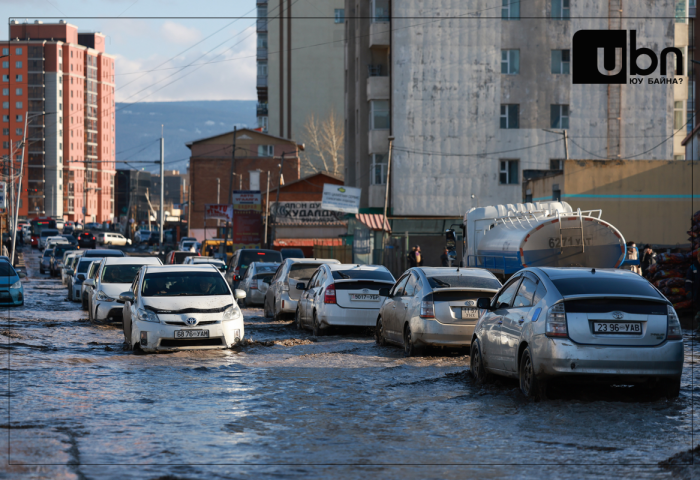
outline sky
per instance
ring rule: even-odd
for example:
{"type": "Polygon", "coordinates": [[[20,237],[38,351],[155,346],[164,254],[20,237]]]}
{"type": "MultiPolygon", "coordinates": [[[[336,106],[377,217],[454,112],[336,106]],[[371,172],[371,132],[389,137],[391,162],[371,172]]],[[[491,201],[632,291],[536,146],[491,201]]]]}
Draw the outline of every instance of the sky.
{"type": "MultiPolygon", "coordinates": [[[[33,23],[37,19],[51,24],[62,19],[78,27],[79,31],[100,31],[106,36],[106,52],[116,57],[116,102],[140,102],[208,100],[254,100],[256,96],[256,69],[255,0],[0,0],[0,17],[33,23]],[[243,19],[222,19],[221,17],[250,17],[243,19]],[[164,16],[177,18],[142,18],[164,16]],[[213,19],[191,19],[209,16],[213,19]]],[[[1,31],[0,40],[7,40],[8,27],[1,31]]]]}

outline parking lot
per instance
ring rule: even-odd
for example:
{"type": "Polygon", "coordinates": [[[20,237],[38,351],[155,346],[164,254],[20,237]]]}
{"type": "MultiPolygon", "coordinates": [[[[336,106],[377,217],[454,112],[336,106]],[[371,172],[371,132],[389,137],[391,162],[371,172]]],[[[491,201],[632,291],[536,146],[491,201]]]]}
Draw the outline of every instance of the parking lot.
{"type": "Polygon", "coordinates": [[[560,388],[546,401],[526,400],[515,381],[502,380],[487,386],[476,386],[468,373],[469,357],[432,351],[422,358],[404,358],[401,348],[376,345],[373,338],[360,330],[316,338],[286,322],[263,318],[262,309],[244,309],[246,345],[230,350],[147,355],[125,351],[121,328],[91,325],[78,303],[66,301],[66,289],[59,280],[38,273],[38,253],[25,248],[28,277],[25,281],[25,307],[5,310],[0,333],[5,354],[3,382],[8,401],[2,403],[6,435],[0,435],[0,450],[9,452],[8,476],[14,478],[123,478],[126,474],[142,478],[175,477],[238,478],[255,474],[300,478],[321,477],[363,478],[380,474],[395,477],[468,478],[580,478],[593,477],[670,478],[692,474],[688,467],[665,467],[658,464],[693,447],[693,398],[697,399],[692,358],[699,351],[691,331],[685,331],[685,364],[680,398],[674,400],[642,395],[634,388],[560,388]]]}

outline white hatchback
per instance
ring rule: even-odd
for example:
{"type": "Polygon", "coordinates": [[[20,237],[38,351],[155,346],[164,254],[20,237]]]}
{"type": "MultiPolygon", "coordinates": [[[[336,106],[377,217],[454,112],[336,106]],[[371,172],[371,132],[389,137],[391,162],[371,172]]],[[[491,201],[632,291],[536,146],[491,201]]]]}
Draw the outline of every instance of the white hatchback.
{"type": "Polygon", "coordinates": [[[298,328],[311,328],[315,336],[322,335],[330,326],[363,326],[374,328],[379,310],[386,297],[380,293],[380,289],[385,289],[394,285],[395,279],[386,267],[374,265],[336,264],[323,264],[317,269],[307,284],[298,281],[295,288],[303,291],[297,305],[296,322],[298,328]]]}

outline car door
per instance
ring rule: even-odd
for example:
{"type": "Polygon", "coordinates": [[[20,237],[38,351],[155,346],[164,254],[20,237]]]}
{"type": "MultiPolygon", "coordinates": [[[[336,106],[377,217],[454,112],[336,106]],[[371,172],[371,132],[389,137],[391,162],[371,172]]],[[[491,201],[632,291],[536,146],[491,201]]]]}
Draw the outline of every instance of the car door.
{"type": "MultiPolygon", "coordinates": [[[[126,340],[129,342],[131,341],[132,319],[132,314],[135,314],[134,309],[132,304],[128,301],[124,303],[123,310],[123,329],[126,340]]],[[[130,290],[134,295],[135,304],[137,300],[136,295],[139,290],[140,278],[141,274],[137,274],[130,288],[130,290]]]]}
{"type": "Polygon", "coordinates": [[[517,373],[517,369],[518,361],[517,356],[523,327],[533,304],[533,300],[537,286],[537,279],[533,274],[525,273],[519,286],[511,307],[507,310],[507,314],[502,317],[503,323],[501,326],[501,347],[504,365],[506,371],[512,374],[517,373]]]}
{"type": "Polygon", "coordinates": [[[393,329],[398,337],[403,343],[403,333],[407,310],[409,309],[413,300],[418,284],[418,278],[416,272],[411,272],[401,295],[397,298],[393,321],[393,329]]]}
{"type": "Polygon", "coordinates": [[[402,332],[397,331],[396,313],[398,304],[401,304],[401,295],[403,295],[404,289],[410,277],[410,271],[402,276],[392,289],[383,309],[382,321],[386,339],[398,343],[402,343],[403,339],[402,332]]]}
{"type": "Polygon", "coordinates": [[[316,281],[318,277],[320,270],[317,270],[312,276],[307,285],[305,285],[305,289],[302,293],[299,302],[300,314],[303,323],[306,323],[309,300],[309,295],[312,290],[313,285],[316,281]]]}
{"type": "Polygon", "coordinates": [[[480,336],[482,348],[482,356],[485,364],[488,368],[501,371],[505,370],[505,365],[503,360],[502,343],[501,339],[503,319],[507,314],[522,278],[519,275],[512,278],[507,282],[494,299],[492,304],[494,309],[488,313],[482,325],[482,331],[480,336]]]}
{"type": "Polygon", "coordinates": [[[324,267],[320,267],[319,270],[318,275],[309,294],[307,310],[307,317],[311,323],[313,321],[313,311],[322,308],[322,295],[328,275],[328,273],[324,267]]]}

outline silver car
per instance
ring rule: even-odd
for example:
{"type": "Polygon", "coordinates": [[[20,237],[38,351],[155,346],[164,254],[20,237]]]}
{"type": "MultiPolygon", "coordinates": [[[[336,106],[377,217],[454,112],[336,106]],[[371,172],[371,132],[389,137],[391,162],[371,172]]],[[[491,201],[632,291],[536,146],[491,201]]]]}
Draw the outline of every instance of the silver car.
{"type": "Polygon", "coordinates": [[[546,396],[547,383],[552,379],[604,382],[610,384],[638,384],[658,389],[671,399],[679,394],[684,355],[683,341],[680,323],[675,311],[667,299],[645,279],[631,271],[575,268],[527,268],[514,275],[492,300],[479,298],[478,306],[487,310],[477,324],[472,342],[470,360],[472,374],[479,383],[488,382],[493,374],[519,378],[521,391],[527,396],[546,396]]]}
{"type": "Polygon", "coordinates": [[[99,258],[94,262],[90,265],[86,277],[81,286],[81,291],[80,295],[81,303],[82,310],[88,311],[89,307],[89,299],[93,292],[95,284],[95,280],[103,259],[99,258]]]}
{"type": "Polygon", "coordinates": [[[255,305],[260,305],[264,304],[266,294],[272,278],[280,265],[279,263],[274,263],[252,262],[239,283],[238,288],[246,292],[246,296],[243,302],[244,306],[249,307],[255,305]]]}
{"type": "Polygon", "coordinates": [[[502,285],[492,273],[484,269],[448,267],[420,267],[407,270],[390,291],[380,310],[375,330],[375,340],[381,345],[392,343],[403,347],[406,356],[419,355],[424,347],[429,346],[456,348],[466,348],[470,346],[475,326],[481,313],[477,306],[478,299],[495,295],[502,285]]]}
{"type": "Polygon", "coordinates": [[[278,321],[284,316],[293,317],[297,309],[297,304],[303,292],[295,288],[297,283],[307,283],[320,265],[327,264],[341,264],[337,259],[323,259],[311,258],[305,259],[289,258],[284,260],[272,279],[264,299],[264,311],[267,318],[273,317],[278,321]]]}

